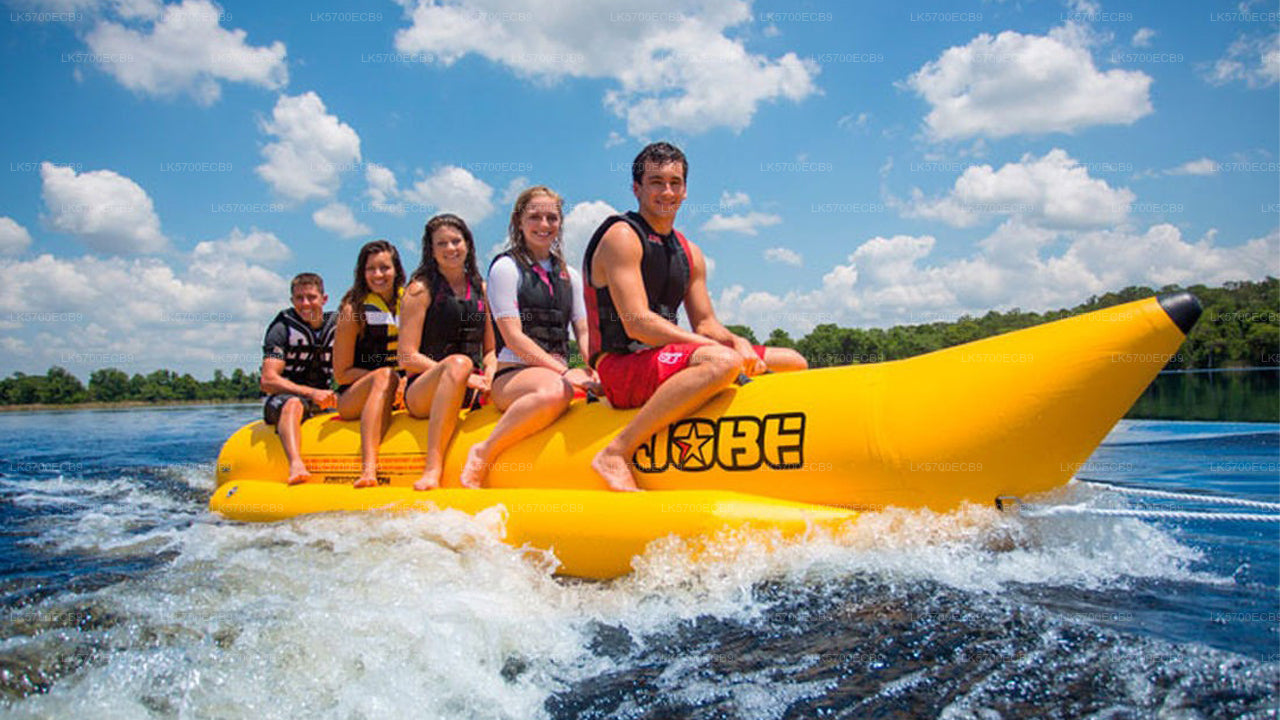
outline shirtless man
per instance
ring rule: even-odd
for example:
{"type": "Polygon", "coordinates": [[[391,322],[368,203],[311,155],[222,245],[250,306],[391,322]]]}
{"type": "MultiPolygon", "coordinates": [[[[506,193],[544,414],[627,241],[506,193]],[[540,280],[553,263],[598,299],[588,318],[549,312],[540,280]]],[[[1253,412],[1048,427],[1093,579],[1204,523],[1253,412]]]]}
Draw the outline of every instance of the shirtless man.
{"type": "Polygon", "coordinates": [[[584,280],[590,329],[589,362],[596,368],[608,399],[616,408],[641,408],[624,429],[592,459],[592,467],[613,490],[638,490],[628,462],[637,447],[656,432],[692,412],[743,374],[807,369],[806,359],[792,349],[757,346],[730,332],[716,319],[706,284],[706,263],[700,248],[674,229],[675,216],[686,196],[687,160],[679,148],[661,141],[645,147],[632,163],[633,189],[639,211],[608,217],[592,236],[584,255],[584,280]],[[684,330],[677,325],[677,310],[684,304],[693,330],[684,330]]]}
{"type": "Polygon", "coordinates": [[[336,313],[323,311],[327,300],[321,276],[313,273],[301,273],[291,281],[291,307],[280,312],[268,327],[264,340],[260,388],[267,396],[264,403],[264,423],[277,427],[289,464],[289,485],[306,482],[311,475],[301,459],[299,435],[301,422],[317,412],[334,409],[337,397],[331,389],[333,377],[331,360],[336,313]]]}

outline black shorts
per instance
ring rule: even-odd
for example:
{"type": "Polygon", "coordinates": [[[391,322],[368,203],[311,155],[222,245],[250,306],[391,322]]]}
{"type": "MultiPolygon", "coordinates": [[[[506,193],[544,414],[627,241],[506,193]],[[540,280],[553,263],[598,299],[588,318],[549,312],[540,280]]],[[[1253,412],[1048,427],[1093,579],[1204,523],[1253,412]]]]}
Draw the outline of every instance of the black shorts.
{"type": "Polygon", "coordinates": [[[318,413],[322,412],[318,406],[308,398],[288,393],[270,395],[265,399],[263,407],[263,422],[274,427],[278,422],[284,406],[290,399],[297,399],[303,403],[303,421],[318,413]]]}
{"type": "MultiPolygon", "coordinates": [[[[460,407],[466,409],[478,409],[481,405],[479,391],[471,387],[467,387],[460,407]]],[[[408,375],[404,391],[406,395],[409,389],[417,379],[426,373],[408,375]]]]}

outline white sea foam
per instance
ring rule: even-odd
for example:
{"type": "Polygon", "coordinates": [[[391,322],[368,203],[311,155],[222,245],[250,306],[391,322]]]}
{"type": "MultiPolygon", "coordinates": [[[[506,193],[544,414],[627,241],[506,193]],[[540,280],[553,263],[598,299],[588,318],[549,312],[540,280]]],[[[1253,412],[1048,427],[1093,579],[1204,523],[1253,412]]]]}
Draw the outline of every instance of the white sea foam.
{"type": "MultiPolygon", "coordinates": [[[[1203,555],[1178,541],[1175,531],[1134,519],[1081,516],[1026,518],[971,504],[951,513],[895,509],[865,515],[834,533],[815,531],[805,538],[789,541],[769,532],[725,532],[705,550],[704,543],[670,539],[657,543],[637,564],[639,570],[630,582],[651,593],[695,584],[699,591],[730,599],[734,588],[745,594],[753,583],[775,577],[829,579],[869,572],[892,580],[930,580],[968,591],[996,591],[1010,583],[1099,588],[1126,583],[1135,578],[1231,582],[1191,568],[1203,555]]],[[[1044,500],[1048,502],[1084,502],[1111,506],[1122,500],[1075,483],[1044,500]]]]}
{"type": "MultiPolygon", "coordinates": [[[[932,581],[968,591],[993,592],[1012,582],[1098,588],[1135,578],[1206,579],[1189,569],[1199,556],[1168,531],[1131,519],[1063,517],[1030,520],[972,506],[950,514],[899,510],[868,514],[836,533],[814,531],[805,539],[785,539],[769,531],[731,531],[709,541],[660,540],[637,562],[634,574],[605,584],[552,578],[554,561],[544,553],[501,544],[502,511],[493,509],[472,518],[460,512],[331,514],[269,524],[237,524],[215,518],[198,506],[128,478],[109,480],[65,480],[17,488],[20,497],[73,499],[79,510],[47,517],[37,542],[54,552],[147,553],[158,547],[176,551],[176,558],[147,575],[61,602],[89,602],[126,621],[91,632],[52,627],[26,642],[95,643],[104,649],[79,672],[56,682],[50,691],[9,705],[13,716],[110,716],[403,717],[525,718],[542,716],[547,696],[576,682],[618,670],[615,659],[591,651],[595,623],[622,628],[638,646],[686,620],[708,616],[751,623],[769,608],[755,590],[764,580],[800,584],[871,575],[893,584],[932,581]]],[[[795,702],[824,693],[823,682],[776,681],[742,671],[728,684],[716,677],[656,679],[658,688],[679,702],[728,701],[776,718],[795,702]]],[[[1081,486],[1071,486],[1062,499],[1118,502],[1081,486]]]]}
{"type": "MultiPolygon", "coordinates": [[[[764,669],[736,672],[728,678],[714,674],[715,659],[700,655],[692,655],[673,659],[654,681],[665,703],[694,706],[723,702],[741,717],[769,720],[780,718],[797,702],[822,696],[837,684],[835,680],[795,681],[786,679],[793,674],[801,674],[813,665],[812,657],[795,660],[777,658],[764,669]]],[[[629,699],[613,714],[618,717],[642,716],[651,710],[629,699]]]]}
{"type": "Polygon", "coordinates": [[[159,474],[175,478],[185,486],[194,490],[199,490],[211,492],[216,488],[215,469],[213,462],[206,463],[185,463],[178,465],[172,465],[156,468],[159,474]]]}
{"type": "Polygon", "coordinates": [[[2,489],[15,505],[29,509],[54,510],[41,515],[38,534],[25,542],[56,553],[89,552],[107,555],[142,554],[172,547],[178,540],[181,528],[198,515],[187,500],[178,498],[135,477],[126,475],[111,478],[67,476],[5,479],[2,489]]]}
{"type": "Polygon", "coordinates": [[[166,709],[161,714],[200,716],[227,714],[258,717],[336,716],[349,717],[535,717],[541,709],[546,664],[571,661],[582,647],[569,588],[551,579],[549,572],[489,536],[485,524],[455,512],[426,515],[341,515],[254,526],[208,523],[191,526],[183,538],[183,551],[172,564],[142,580],[103,589],[99,598],[130,623],[111,629],[114,650],[103,662],[57,684],[48,695],[31,698],[16,708],[37,715],[69,716],[107,705],[126,717],[144,715],[146,707],[166,709]],[[501,675],[508,662],[523,663],[527,669],[509,681],[501,675]]]}

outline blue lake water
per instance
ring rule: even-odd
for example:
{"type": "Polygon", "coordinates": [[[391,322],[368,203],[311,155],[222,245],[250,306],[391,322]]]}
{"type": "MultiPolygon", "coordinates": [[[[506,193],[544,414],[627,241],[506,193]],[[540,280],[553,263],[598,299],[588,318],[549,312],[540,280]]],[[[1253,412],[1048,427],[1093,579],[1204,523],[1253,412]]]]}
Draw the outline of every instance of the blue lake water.
{"type": "MultiPolygon", "coordinates": [[[[496,542],[497,512],[474,518],[457,513],[319,516],[265,525],[234,524],[207,513],[214,457],[224,437],[258,415],[256,405],[0,414],[0,710],[8,717],[863,718],[1275,717],[1280,679],[1280,523],[1152,519],[1074,514],[1034,517],[975,506],[949,515],[894,510],[866,515],[843,532],[766,549],[767,537],[724,537],[717,557],[692,564],[675,541],[652,546],[631,576],[605,584],[555,578],[546,559],[496,542]]],[[[1080,479],[1280,502],[1280,425],[1123,420],[1077,474],[1080,479]]],[[[1201,502],[1127,498],[1077,482],[1041,501],[1093,509],[1208,510],[1201,502]]]]}

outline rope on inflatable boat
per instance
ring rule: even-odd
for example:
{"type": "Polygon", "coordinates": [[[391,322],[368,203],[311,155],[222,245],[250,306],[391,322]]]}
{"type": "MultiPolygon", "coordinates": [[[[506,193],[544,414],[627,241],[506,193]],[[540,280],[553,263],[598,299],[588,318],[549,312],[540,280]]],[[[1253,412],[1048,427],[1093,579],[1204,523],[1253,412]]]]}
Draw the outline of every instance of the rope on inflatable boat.
{"type": "Polygon", "coordinates": [[[1027,517],[1047,517],[1061,515],[1086,515],[1161,519],[1260,522],[1280,522],[1280,503],[1276,503],[1229,497],[1121,486],[1103,482],[1081,480],[1083,484],[1096,489],[1134,496],[1235,506],[1272,511],[1267,513],[1248,513],[1213,511],[1189,511],[1134,508],[1130,509],[1096,508],[1084,504],[1068,505],[1046,505],[1024,502],[1019,498],[1011,496],[1002,496],[996,499],[996,506],[1002,510],[1009,509],[1027,517]]]}
{"type": "Polygon", "coordinates": [[[1193,493],[1174,492],[1123,486],[1103,482],[1083,480],[1082,484],[1098,489],[1111,491],[1116,493],[1147,497],[1239,506],[1280,512],[1280,503],[1267,502],[1220,496],[1216,496],[1193,493]]]}
{"type": "Polygon", "coordinates": [[[1025,517],[1045,517],[1069,514],[1148,518],[1190,520],[1237,521],[1254,522],[1280,522],[1280,514],[1209,512],[1175,511],[1134,509],[1113,509],[1093,508],[1082,505],[1059,505],[1055,506],[1028,504],[1020,504],[1018,512],[1025,517]]]}

